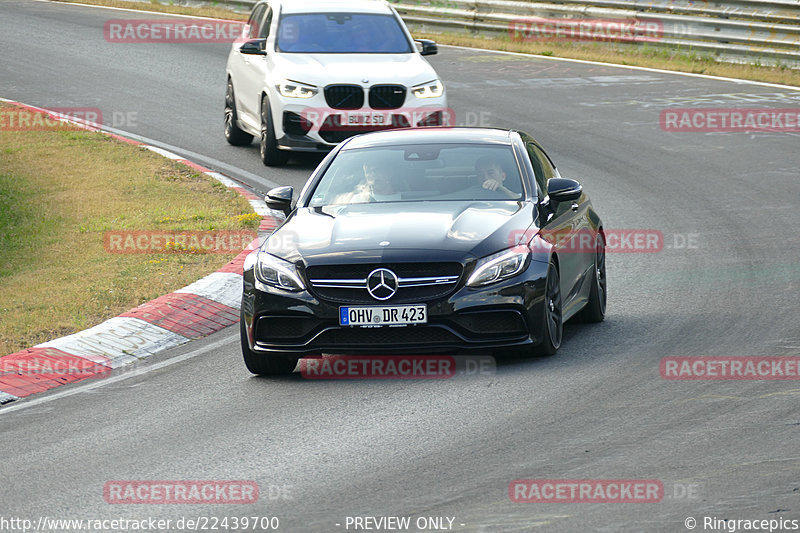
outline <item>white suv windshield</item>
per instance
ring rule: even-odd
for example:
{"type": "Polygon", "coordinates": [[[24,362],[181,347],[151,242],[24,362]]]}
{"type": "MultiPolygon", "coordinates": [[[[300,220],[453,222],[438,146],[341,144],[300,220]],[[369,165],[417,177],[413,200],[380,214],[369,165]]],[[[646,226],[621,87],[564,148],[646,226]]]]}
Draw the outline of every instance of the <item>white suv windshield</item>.
{"type": "Polygon", "coordinates": [[[344,13],[323,13],[319,14],[290,14],[282,17],[279,26],[277,40],[278,51],[290,53],[410,53],[413,49],[402,28],[395,17],[391,15],[344,13]]]}
{"type": "Polygon", "coordinates": [[[522,200],[522,184],[516,160],[510,146],[500,145],[453,144],[439,145],[426,145],[389,146],[382,148],[344,150],[337,155],[316,187],[309,203],[311,207],[363,203],[458,200],[462,201],[499,200],[522,200]]]}

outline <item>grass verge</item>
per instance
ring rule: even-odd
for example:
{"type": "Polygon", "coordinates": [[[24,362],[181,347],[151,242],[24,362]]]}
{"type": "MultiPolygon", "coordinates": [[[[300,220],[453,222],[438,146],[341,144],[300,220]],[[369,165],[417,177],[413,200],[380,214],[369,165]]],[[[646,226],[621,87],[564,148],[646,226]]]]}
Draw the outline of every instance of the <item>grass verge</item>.
{"type": "MultiPolygon", "coordinates": [[[[0,356],[91,326],[159,296],[181,288],[225,264],[234,254],[175,253],[153,254],[120,254],[107,252],[104,243],[105,232],[123,230],[257,230],[259,219],[243,197],[202,174],[144,149],[115,140],[105,135],[64,126],[44,131],[0,131],[0,356]]],[[[11,107],[0,103],[0,113],[8,113],[11,107]]]]}
{"type": "MultiPolygon", "coordinates": [[[[784,66],[774,67],[758,65],[746,65],[718,62],[710,54],[684,49],[669,48],[645,44],[639,45],[618,45],[606,43],[574,42],[512,42],[507,36],[488,38],[457,33],[429,33],[415,32],[415,37],[433,39],[442,44],[526,53],[540,55],[611,63],[752,80],[800,87],[800,69],[794,69],[784,66]]],[[[67,3],[80,3],[168,13],[238,20],[246,20],[249,7],[245,5],[239,6],[239,13],[223,7],[192,7],[162,4],[157,0],[146,2],[137,2],[126,0],[54,0],[67,3]]]]}

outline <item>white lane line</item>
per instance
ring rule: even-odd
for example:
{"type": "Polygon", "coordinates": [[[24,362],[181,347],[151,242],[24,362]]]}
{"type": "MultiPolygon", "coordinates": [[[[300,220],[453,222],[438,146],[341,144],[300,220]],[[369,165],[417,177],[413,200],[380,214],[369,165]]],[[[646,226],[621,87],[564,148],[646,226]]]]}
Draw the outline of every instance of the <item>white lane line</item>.
{"type": "Polygon", "coordinates": [[[0,416],[12,412],[32,407],[77,394],[90,391],[149,373],[185,361],[214,350],[231,343],[239,338],[237,329],[237,333],[182,355],[157,363],[139,368],[114,376],[97,380],[91,383],[30,400],[18,400],[23,403],[14,403],[6,407],[0,407],[0,416]]]}
{"type": "MultiPolygon", "coordinates": [[[[190,15],[169,13],[136,9],[134,8],[126,8],[88,4],[69,2],[61,2],[50,0],[33,0],[38,2],[65,5],[105,9],[135,13],[139,13],[163,16],[169,16],[183,18],[217,21],[245,23],[245,21],[238,21],[230,19],[223,19],[210,17],[190,15]]],[[[250,9],[249,8],[245,11],[238,12],[239,13],[249,13],[250,9]]],[[[237,12],[231,11],[232,15],[237,12]]]]}

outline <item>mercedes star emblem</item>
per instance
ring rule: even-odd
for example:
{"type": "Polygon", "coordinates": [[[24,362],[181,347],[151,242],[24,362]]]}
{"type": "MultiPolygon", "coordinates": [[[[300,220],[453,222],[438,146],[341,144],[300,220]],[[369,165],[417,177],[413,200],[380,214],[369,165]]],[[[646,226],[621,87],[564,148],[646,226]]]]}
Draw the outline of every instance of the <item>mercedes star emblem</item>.
{"type": "Polygon", "coordinates": [[[399,283],[398,278],[395,273],[390,270],[383,268],[379,268],[372,271],[367,278],[367,289],[371,296],[377,300],[387,300],[395,294],[398,288],[399,283]]]}

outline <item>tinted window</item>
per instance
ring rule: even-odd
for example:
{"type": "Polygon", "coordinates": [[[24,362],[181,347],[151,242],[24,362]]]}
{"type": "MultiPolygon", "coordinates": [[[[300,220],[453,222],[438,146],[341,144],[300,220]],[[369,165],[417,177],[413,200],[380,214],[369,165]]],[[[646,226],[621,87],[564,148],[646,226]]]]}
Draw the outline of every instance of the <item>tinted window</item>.
{"type": "Polygon", "coordinates": [[[285,15],[280,19],[277,41],[278,51],[295,53],[412,53],[411,45],[397,19],[391,15],[383,15],[340,13],[324,13],[322,14],[303,14],[285,15]]]}
{"type": "Polygon", "coordinates": [[[272,9],[268,8],[267,14],[265,19],[260,29],[258,37],[266,39],[269,36],[270,28],[272,21],[272,9]]]}
{"type": "Polygon", "coordinates": [[[545,196],[547,189],[547,181],[555,176],[555,172],[549,160],[542,150],[532,142],[527,142],[526,148],[532,164],[535,174],[537,185],[540,190],[540,198],[545,196]]]}
{"type": "Polygon", "coordinates": [[[315,207],[329,205],[361,203],[462,200],[522,200],[522,185],[519,170],[511,147],[500,145],[443,145],[413,145],[363,149],[345,150],[339,153],[316,186],[308,205],[315,207]]]}
{"type": "Polygon", "coordinates": [[[266,4],[262,4],[255,7],[248,20],[247,37],[249,39],[255,39],[259,37],[260,23],[267,8],[266,4]]]}

